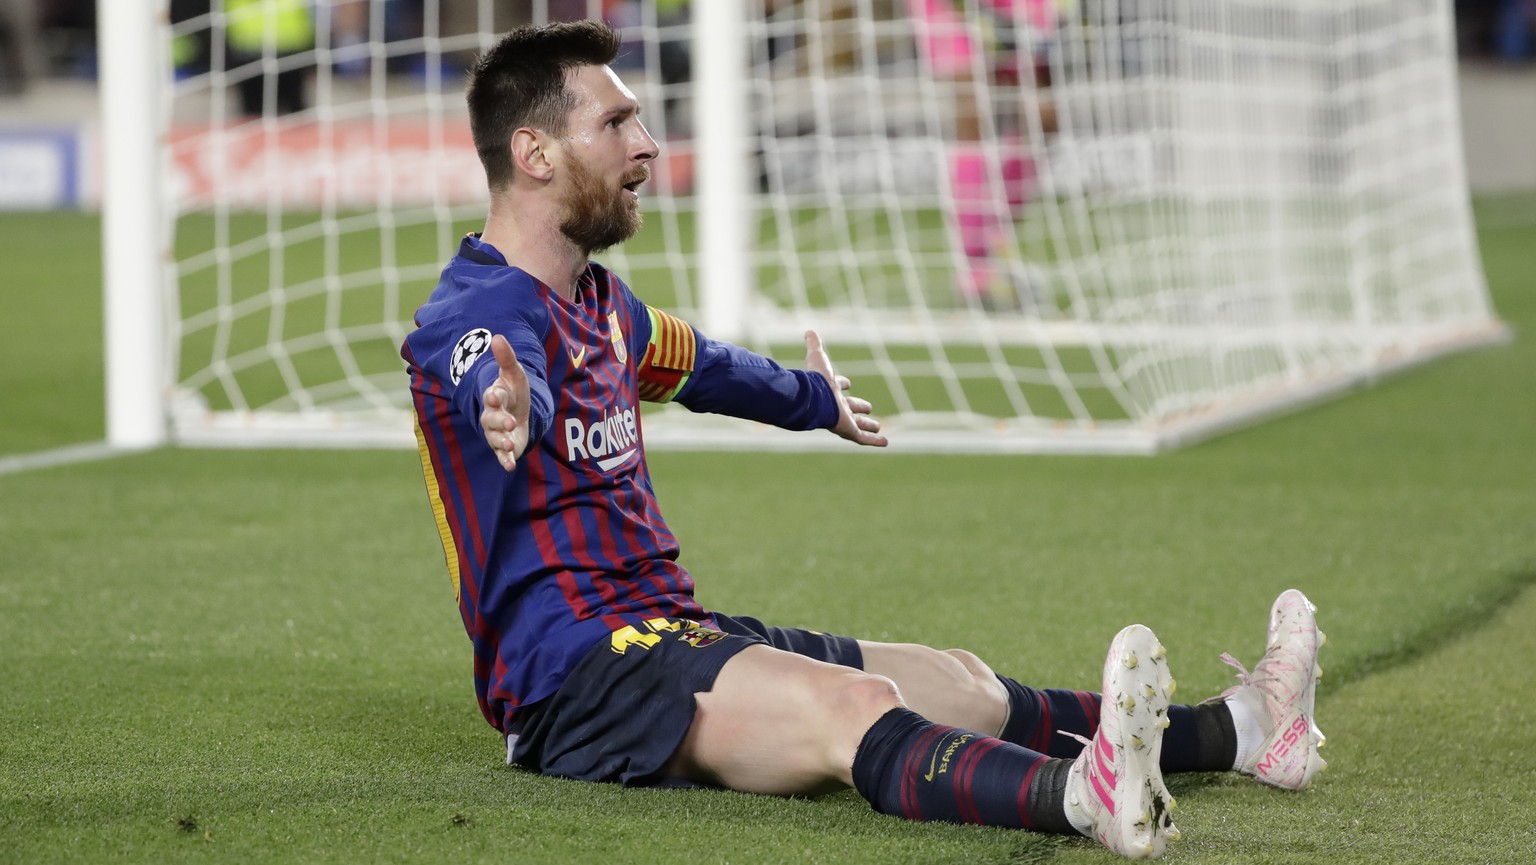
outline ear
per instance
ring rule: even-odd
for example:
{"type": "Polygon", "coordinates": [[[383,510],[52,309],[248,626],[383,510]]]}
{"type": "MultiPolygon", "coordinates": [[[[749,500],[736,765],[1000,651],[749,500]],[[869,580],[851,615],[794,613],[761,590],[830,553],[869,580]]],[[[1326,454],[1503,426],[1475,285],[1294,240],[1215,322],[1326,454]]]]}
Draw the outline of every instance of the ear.
{"type": "Polygon", "coordinates": [[[512,158],[518,170],[537,180],[546,181],[553,177],[553,162],[551,158],[550,148],[552,141],[542,133],[528,127],[521,127],[512,134],[510,145],[512,158]]]}

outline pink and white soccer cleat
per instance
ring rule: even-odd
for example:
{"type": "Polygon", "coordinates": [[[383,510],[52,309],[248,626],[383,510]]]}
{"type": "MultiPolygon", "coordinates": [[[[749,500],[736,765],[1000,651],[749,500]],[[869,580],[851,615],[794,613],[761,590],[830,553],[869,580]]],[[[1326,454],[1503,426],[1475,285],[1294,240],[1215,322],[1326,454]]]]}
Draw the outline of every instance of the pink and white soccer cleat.
{"type": "Polygon", "coordinates": [[[1066,793],[1066,808],[1071,821],[1111,850],[1130,858],[1155,858],[1163,854],[1167,843],[1180,838],[1171,816],[1175,803],[1164,783],[1160,768],[1163,732],[1169,726],[1168,707],[1175,684],[1168,669],[1165,650],[1151,630],[1141,625],[1130,625],[1113,639],[1103,669],[1100,726],[1070,769],[1066,793]]]}
{"type": "Polygon", "coordinates": [[[1299,790],[1307,788],[1316,774],[1327,767],[1319,752],[1326,738],[1316,724],[1314,711],[1316,680],[1323,674],[1316,657],[1326,638],[1317,626],[1314,616],[1316,608],[1299,590],[1291,589],[1281,594],[1271,607],[1266,653],[1251,673],[1229,654],[1222,654],[1222,660],[1237,669],[1240,684],[1223,693],[1219,699],[1240,702],[1263,727],[1264,739],[1237,768],[1264,783],[1283,789],[1299,790]]]}

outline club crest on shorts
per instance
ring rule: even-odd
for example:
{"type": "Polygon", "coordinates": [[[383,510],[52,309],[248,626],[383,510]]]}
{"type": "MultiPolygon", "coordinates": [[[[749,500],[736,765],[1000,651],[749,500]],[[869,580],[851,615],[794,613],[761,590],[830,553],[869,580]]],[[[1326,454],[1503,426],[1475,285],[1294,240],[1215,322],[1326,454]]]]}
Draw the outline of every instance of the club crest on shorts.
{"type": "Polygon", "coordinates": [[[621,363],[626,363],[628,358],[627,348],[617,312],[609,312],[608,319],[610,327],[610,338],[612,342],[617,360],[621,363]]]}
{"type": "Polygon", "coordinates": [[[449,372],[453,384],[458,385],[464,375],[473,364],[490,349],[492,337],[490,331],[484,328],[477,328],[466,333],[459,339],[452,352],[449,372]]]}
{"type": "Polygon", "coordinates": [[[720,641],[727,635],[723,632],[697,624],[693,624],[681,633],[676,639],[695,648],[704,648],[720,641]]]}

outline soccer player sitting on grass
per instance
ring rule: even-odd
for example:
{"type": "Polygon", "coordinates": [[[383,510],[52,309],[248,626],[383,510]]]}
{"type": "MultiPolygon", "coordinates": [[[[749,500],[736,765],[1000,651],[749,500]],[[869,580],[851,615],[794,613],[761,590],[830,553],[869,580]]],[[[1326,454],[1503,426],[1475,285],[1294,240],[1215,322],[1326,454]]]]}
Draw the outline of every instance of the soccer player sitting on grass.
{"type": "Polygon", "coordinates": [[[619,41],[602,23],[583,22],[519,29],[479,59],[467,89],[470,121],[492,196],[484,231],[465,237],[405,342],[425,478],[474,654],[475,687],[486,719],[505,736],[508,761],[550,775],[634,785],[701,784],[767,794],[811,794],[853,786],[881,813],[1086,835],[1127,856],[1157,856],[1177,834],[1163,772],[1237,770],[1281,788],[1304,788],[1323,766],[1313,708],[1319,633],[1307,598],[1291,590],[1274,602],[1263,661],[1227,694],[1196,706],[1169,705],[1173,687],[1163,648],[1147,628],[1132,624],[1112,639],[1100,693],[1034,689],[996,673],[969,651],[871,642],[772,625],[701,609],[651,488],[637,403],[643,399],[758,420],[794,430],[826,429],[860,446],[885,446],[868,403],[849,394],[815,333],[806,333],[807,370],[794,370],[715,339],[637,298],[622,280],[587,257],[633,236],[641,222],[637,192],[658,152],[631,93],[609,68],[619,41]]]}

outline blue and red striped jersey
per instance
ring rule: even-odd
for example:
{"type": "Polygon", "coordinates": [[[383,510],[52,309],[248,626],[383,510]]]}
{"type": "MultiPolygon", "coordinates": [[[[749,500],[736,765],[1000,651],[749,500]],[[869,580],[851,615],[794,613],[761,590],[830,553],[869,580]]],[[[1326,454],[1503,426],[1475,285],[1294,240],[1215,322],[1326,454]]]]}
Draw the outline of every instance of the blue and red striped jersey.
{"type": "Polygon", "coordinates": [[[739,347],[708,339],[685,322],[644,304],[612,273],[592,262],[584,273],[577,304],[505,261],[501,253],[471,234],[444,270],[400,352],[407,362],[425,481],[466,630],[474,646],[474,679],[482,710],[493,727],[508,733],[519,708],[552,695],[581,656],[610,634],[658,616],[709,619],[693,598],[693,579],[678,562],[678,543],[660,513],[646,462],[639,401],[676,401],[693,410],[721,412],[794,429],[830,428],[837,420],[836,397],[820,375],[781,367],[739,347]],[[508,339],[527,375],[530,389],[530,444],[513,472],[505,472],[484,440],[479,423],[482,395],[500,372],[488,346],[498,332],[508,339]]]}

